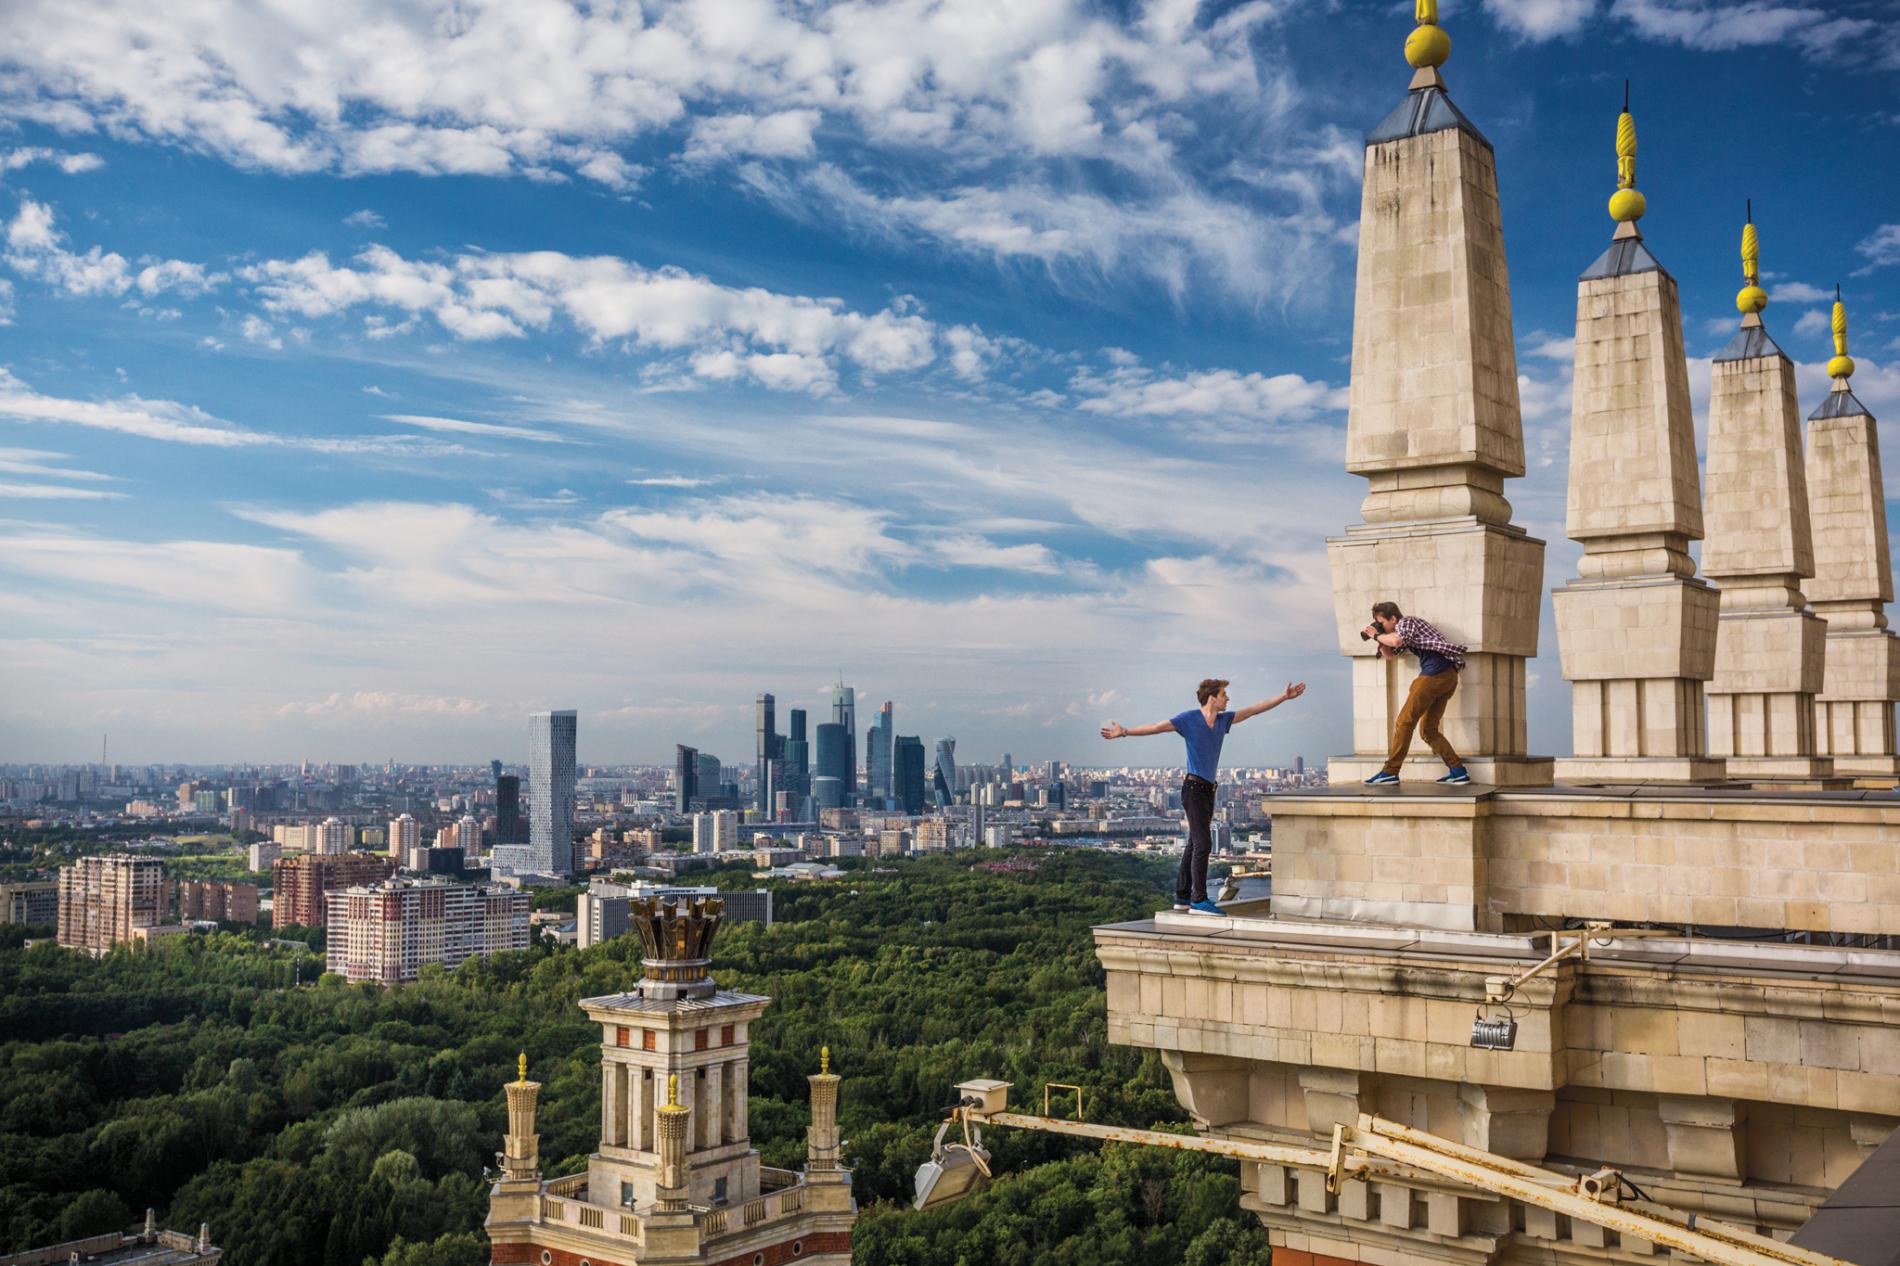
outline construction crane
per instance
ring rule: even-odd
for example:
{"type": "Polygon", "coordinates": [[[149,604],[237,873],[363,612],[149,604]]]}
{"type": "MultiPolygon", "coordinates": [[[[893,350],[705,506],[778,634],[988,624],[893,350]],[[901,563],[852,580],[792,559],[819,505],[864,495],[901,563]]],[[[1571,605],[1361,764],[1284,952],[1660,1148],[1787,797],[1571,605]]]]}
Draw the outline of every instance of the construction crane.
{"type": "Polygon", "coordinates": [[[1854,1266],[1844,1260],[1805,1250],[1730,1224],[1624,1195],[1636,1190],[1617,1169],[1606,1168],[1580,1176],[1566,1175],[1461,1144],[1369,1114],[1360,1114],[1354,1125],[1336,1124],[1327,1149],[1109,1126],[1083,1121],[1080,1087],[1052,1084],[1044,1089],[1043,1116],[1008,1111],[1009,1082],[979,1079],[958,1084],[959,1102],[937,1132],[932,1157],[917,1172],[914,1205],[920,1209],[935,1208],[975,1191],[990,1178],[990,1154],[982,1147],[981,1127],[998,1126],[1206,1153],[1323,1173],[1329,1193],[1346,1180],[1429,1175],[1588,1222],[1719,1266],[1854,1266]],[[1077,1111],[1073,1120],[1048,1115],[1051,1090],[1074,1091],[1077,1111]],[[946,1140],[952,1128],[961,1125],[962,1141],[946,1140]]]}

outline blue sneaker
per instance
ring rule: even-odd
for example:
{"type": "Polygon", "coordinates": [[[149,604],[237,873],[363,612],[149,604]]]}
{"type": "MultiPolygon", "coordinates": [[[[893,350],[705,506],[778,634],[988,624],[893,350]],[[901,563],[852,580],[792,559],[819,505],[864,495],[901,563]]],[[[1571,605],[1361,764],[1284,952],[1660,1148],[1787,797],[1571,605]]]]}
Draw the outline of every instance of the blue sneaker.
{"type": "Polygon", "coordinates": [[[1364,780],[1364,785],[1373,786],[1395,785],[1400,782],[1399,775],[1382,770],[1364,780]]]}
{"type": "Polygon", "coordinates": [[[1462,765],[1450,769],[1446,775],[1436,780],[1439,784],[1460,786],[1470,784],[1471,780],[1466,770],[1462,765]]]}
{"type": "Polygon", "coordinates": [[[1190,910],[1195,913],[1224,917],[1226,913],[1211,901],[1204,899],[1191,905],[1190,910]]]}

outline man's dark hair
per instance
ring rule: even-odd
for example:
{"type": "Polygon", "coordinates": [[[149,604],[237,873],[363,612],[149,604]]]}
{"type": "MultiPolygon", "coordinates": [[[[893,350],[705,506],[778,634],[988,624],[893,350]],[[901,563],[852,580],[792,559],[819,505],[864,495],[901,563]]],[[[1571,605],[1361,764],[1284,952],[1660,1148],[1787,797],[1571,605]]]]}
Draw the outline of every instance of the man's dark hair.
{"type": "Polygon", "coordinates": [[[1197,702],[1203,705],[1211,698],[1218,694],[1230,684],[1228,680],[1208,678],[1201,681],[1197,689],[1197,702]]]}
{"type": "Polygon", "coordinates": [[[1386,601],[1375,604],[1372,608],[1373,617],[1379,619],[1396,619],[1402,617],[1402,613],[1397,603],[1386,601]]]}

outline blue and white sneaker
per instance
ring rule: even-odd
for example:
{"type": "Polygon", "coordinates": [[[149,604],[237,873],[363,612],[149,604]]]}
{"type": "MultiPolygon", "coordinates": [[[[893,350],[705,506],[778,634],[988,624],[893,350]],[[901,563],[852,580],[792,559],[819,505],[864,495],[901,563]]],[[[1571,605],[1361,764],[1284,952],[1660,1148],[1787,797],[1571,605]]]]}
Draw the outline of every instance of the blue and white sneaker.
{"type": "Polygon", "coordinates": [[[1470,784],[1471,780],[1464,766],[1459,766],[1450,769],[1446,775],[1436,780],[1439,784],[1460,786],[1470,784]]]}
{"type": "Polygon", "coordinates": [[[1373,786],[1395,785],[1400,782],[1399,775],[1382,770],[1364,780],[1364,785],[1373,786]]]}
{"type": "Polygon", "coordinates": [[[1204,899],[1194,903],[1189,907],[1192,912],[1207,915],[1211,915],[1219,917],[1225,917],[1225,913],[1215,904],[1209,900],[1204,899]]]}
{"type": "Polygon", "coordinates": [[[1182,901],[1175,901],[1172,906],[1172,912],[1188,912],[1191,908],[1189,903],[1182,901]]]}

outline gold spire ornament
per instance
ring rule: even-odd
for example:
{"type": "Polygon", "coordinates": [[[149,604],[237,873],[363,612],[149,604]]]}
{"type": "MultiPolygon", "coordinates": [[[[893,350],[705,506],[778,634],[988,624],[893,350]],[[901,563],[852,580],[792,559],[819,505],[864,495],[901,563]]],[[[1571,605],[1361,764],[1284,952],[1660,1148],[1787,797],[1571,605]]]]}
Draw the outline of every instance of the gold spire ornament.
{"type": "Polygon", "coordinates": [[[1748,207],[1748,218],[1742,235],[1741,252],[1745,285],[1736,295],[1737,309],[1745,315],[1759,314],[1768,304],[1768,296],[1759,283],[1759,244],[1757,232],[1752,222],[1752,199],[1748,207]]]}
{"type": "Polygon", "coordinates": [[[527,1079],[527,1071],[528,1061],[524,1050],[519,1054],[518,1061],[518,1083],[526,1083],[527,1079]]]}
{"type": "Polygon", "coordinates": [[[1415,11],[1416,28],[1407,38],[1404,48],[1404,55],[1408,64],[1416,70],[1441,67],[1449,57],[1451,42],[1449,35],[1438,25],[1437,0],[1416,0],[1415,11]]]}
{"type": "Polygon", "coordinates": [[[1835,354],[1828,362],[1827,371],[1839,386],[1844,386],[1855,370],[1855,363],[1848,353],[1846,315],[1838,284],[1836,298],[1833,306],[1831,323],[1835,354]]]}
{"type": "MultiPolygon", "coordinates": [[[[829,1075],[829,1050],[828,1046],[821,1046],[821,1075],[829,1075]]],[[[1837,303],[1837,314],[1839,311],[1839,306],[1837,303]]]]}
{"type": "Polygon", "coordinates": [[[1626,80],[1623,110],[1617,121],[1616,140],[1618,187],[1609,200],[1608,207],[1611,218],[1620,224],[1632,224],[1643,216],[1646,210],[1646,198],[1634,188],[1637,147],[1636,128],[1629,107],[1629,86],[1626,80]]]}

